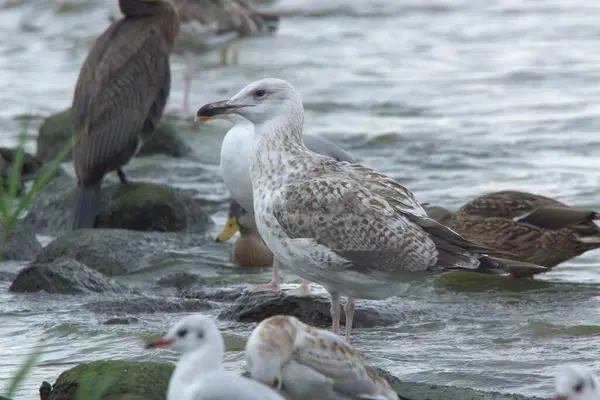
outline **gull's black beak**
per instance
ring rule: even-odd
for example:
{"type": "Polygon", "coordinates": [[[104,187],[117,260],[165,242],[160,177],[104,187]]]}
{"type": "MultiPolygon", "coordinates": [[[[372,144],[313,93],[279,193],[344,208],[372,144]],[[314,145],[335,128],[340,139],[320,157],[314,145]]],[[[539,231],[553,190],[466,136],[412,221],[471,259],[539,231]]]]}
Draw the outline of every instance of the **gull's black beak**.
{"type": "Polygon", "coordinates": [[[222,116],[233,114],[238,110],[247,106],[245,105],[235,104],[227,100],[210,103],[203,106],[197,111],[196,117],[196,121],[205,121],[222,116]]]}

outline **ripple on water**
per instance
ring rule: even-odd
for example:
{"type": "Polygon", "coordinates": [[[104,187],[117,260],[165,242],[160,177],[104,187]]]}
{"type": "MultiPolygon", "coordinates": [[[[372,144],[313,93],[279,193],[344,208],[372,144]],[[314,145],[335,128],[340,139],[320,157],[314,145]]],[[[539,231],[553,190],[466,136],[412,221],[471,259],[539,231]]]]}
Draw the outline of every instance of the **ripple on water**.
{"type": "MultiPolygon", "coordinates": [[[[306,130],[342,144],[361,162],[405,182],[420,200],[455,208],[484,192],[508,189],[532,191],[586,207],[598,207],[598,141],[600,96],[597,42],[599,5],[593,2],[552,0],[541,2],[412,1],[280,0],[272,5],[287,12],[277,37],[247,40],[241,46],[239,65],[220,67],[217,53],[199,55],[191,96],[192,109],[233,94],[252,80],[269,75],[292,80],[306,101],[306,130]]],[[[412,283],[408,291],[388,303],[402,309],[403,320],[395,326],[358,331],[355,342],[371,361],[406,379],[544,396],[550,395],[553,366],[564,361],[580,361],[600,371],[600,352],[596,344],[600,323],[599,252],[590,252],[532,281],[507,282],[472,276],[445,276],[412,283]]],[[[173,352],[142,350],[140,335],[162,332],[183,313],[128,313],[122,309],[93,311],[83,306],[99,299],[41,294],[13,295],[7,292],[9,279],[22,265],[0,265],[0,344],[3,348],[0,387],[36,342],[46,338],[41,365],[28,380],[20,395],[33,398],[42,379],[52,380],[70,364],[102,358],[121,358],[174,361],[173,352]],[[126,324],[104,324],[110,319],[135,322],[126,324]]],[[[4,100],[0,115],[3,146],[15,145],[23,114],[45,116],[69,106],[78,69],[92,41],[106,26],[108,12],[117,4],[111,0],[77,2],[76,9],[56,10],[54,2],[24,1],[0,12],[0,88],[4,100]]],[[[227,127],[200,126],[183,123],[177,127],[198,152],[192,160],[137,159],[128,167],[137,178],[166,182],[191,190],[204,201],[219,225],[226,219],[228,193],[218,176],[219,146],[227,127]]],[[[173,253],[171,260],[125,279],[130,285],[147,286],[169,273],[187,271],[198,274],[210,284],[257,283],[269,279],[269,268],[248,272],[229,264],[230,245],[212,245],[173,253]]],[[[182,97],[182,59],[174,55],[171,105],[179,107],[182,97]]],[[[223,329],[247,335],[252,325],[219,321],[223,329]]],[[[240,353],[227,353],[226,368],[240,369],[244,363],[240,353]]],[[[174,295],[169,290],[152,286],[153,295],[174,295]]],[[[34,150],[35,125],[31,127],[28,150],[34,150]]],[[[284,269],[284,278],[290,283],[296,277],[284,269]]]]}

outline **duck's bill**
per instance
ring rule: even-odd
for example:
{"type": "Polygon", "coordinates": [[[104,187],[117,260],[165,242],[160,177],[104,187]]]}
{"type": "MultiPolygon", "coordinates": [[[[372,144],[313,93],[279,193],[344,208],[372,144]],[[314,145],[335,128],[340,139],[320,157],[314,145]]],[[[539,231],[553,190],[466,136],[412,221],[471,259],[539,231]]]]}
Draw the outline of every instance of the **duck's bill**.
{"type": "Polygon", "coordinates": [[[200,121],[202,122],[221,117],[221,118],[225,118],[230,115],[234,114],[240,109],[246,107],[246,105],[238,104],[233,103],[228,100],[225,100],[207,104],[201,107],[197,112],[196,117],[196,121],[200,121]]]}
{"type": "Polygon", "coordinates": [[[164,347],[170,345],[174,341],[170,340],[167,340],[163,338],[157,338],[159,339],[154,339],[147,343],[145,347],[148,349],[153,348],[160,347],[164,347]]]}
{"type": "Polygon", "coordinates": [[[228,240],[239,230],[239,226],[236,217],[231,217],[227,219],[225,226],[217,236],[214,242],[220,243],[228,240]]]}

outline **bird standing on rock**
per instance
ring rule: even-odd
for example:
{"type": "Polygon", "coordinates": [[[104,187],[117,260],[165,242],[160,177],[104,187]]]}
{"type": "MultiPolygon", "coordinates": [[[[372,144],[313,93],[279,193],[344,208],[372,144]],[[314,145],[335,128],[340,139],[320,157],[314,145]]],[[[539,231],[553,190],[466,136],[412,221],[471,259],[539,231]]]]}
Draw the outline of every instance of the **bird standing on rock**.
{"type": "Polygon", "coordinates": [[[494,274],[508,274],[507,261],[491,255],[506,254],[470,241],[428,217],[410,190],[388,177],[362,165],[339,161],[310,151],[303,141],[304,111],[301,97],[290,83],[280,79],[268,78],[250,84],[230,99],[205,105],[198,112],[197,119],[223,114],[237,114],[254,123],[253,150],[250,166],[256,223],[261,236],[277,260],[301,277],[324,286],[331,295],[332,332],[339,333],[340,317],[340,296],[347,296],[346,313],[346,341],[350,338],[356,298],[380,300],[394,296],[404,289],[407,278],[438,272],[457,270],[494,274]]]}
{"type": "Polygon", "coordinates": [[[107,172],[116,170],[122,184],[128,183],[122,168],[137,153],[145,138],[152,135],[162,116],[170,91],[171,79],[169,58],[179,31],[180,24],[177,9],[167,0],[119,0],[119,7],[123,15],[121,19],[114,21],[95,42],[81,68],[74,94],[71,115],[73,130],[73,163],[78,182],[73,211],[73,229],[93,228],[98,214],[102,181],[107,172]]]}

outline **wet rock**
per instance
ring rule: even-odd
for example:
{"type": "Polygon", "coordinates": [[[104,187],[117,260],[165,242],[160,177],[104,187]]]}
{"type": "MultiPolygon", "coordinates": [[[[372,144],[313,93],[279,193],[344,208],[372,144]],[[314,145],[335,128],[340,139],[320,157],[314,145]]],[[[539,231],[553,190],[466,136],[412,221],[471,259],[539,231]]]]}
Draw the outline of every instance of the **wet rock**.
{"type": "MultiPolygon", "coordinates": [[[[128,229],[142,231],[178,232],[203,233],[213,228],[215,222],[203,209],[201,201],[192,197],[188,192],[166,185],[139,182],[123,185],[119,183],[105,183],[103,186],[100,205],[102,210],[98,220],[98,227],[103,228],[128,229]]],[[[27,229],[40,234],[57,235],[70,230],[72,214],[72,206],[76,188],[75,178],[62,176],[53,179],[45,189],[37,196],[29,210],[28,214],[20,223],[27,229]]]]}
{"type": "Polygon", "coordinates": [[[194,312],[206,311],[212,309],[212,305],[208,301],[188,299],[188,300],[140,297],[138,298],[129,298],[125,300],[110,300],[94,301],[83,306],[90,311],[101,313],[126,314],[157,313],[194,312]]]}
{"type": "MultiPolygon", "coordinates": [[[[329,327],[331,323],[329,298],[314,295],[306,296],[300,296],[288,295],[284,292],[276,293],[266,292],[248,293],[237,299],[232,305],[221,312],[218,318],[234,320],[241,322],[259,322],[272,316],[282,314],[291,315],[308,324],[319,327],[329,327]]],[[[404,318],[401,311],[384,302],[357,300],[353,326],[357,328],[370,328],[378,326],[388,326],[396,323],[404,318]]],[[[341,322],[345,324],[345,316],[342,312],[341,322]]]]}
{"type": "Polygon", "coordinates": [[[81,364],[62,373],[53,385],[50,400],[69,400],[93,398],[101,400],[105,399],[116,400],[166,400],[167,385],[175,365],[147,362],[140,362],[115,360],[113,361],[97,361],[86,364],[81,364]],[[107,388],[99,398],[97,392],[99,388],[107,388]],[[81,390],[77,393],[80,386],[81,390]]]}
{"type": "MultiPolygon", "coordinates": [[[[72,129],[70,117],[70,108],[65,111],[52,115],[45,120],[40,127],[37,138],[37,151],[36,155],[39,160],[43,162],[48,162],[60,151],[71,137],[72,133],[72,129]]],[[[157,154],[163,154],[174,157],[184,157],[194,154],[193,149],[183,140],[178,136],[172,123],[167,118],[163,118],[160,124],[158,125],[153,138],[146,142],[136,156],[147,156],[157,154]]],[[[68,154],[67,161],[72,159],[72,153],[68,154]]]]}
{"type": "Polygon", "coordinates": [[[181,290],[186,289],[192,287],[196,285],[203,285],[207,282],[205,279],[198,275],[185,272],[177,272],[179,273],[172,274],[162,278],[157,281],[157,285],[163,287],[172,287],[181,290]]]}
{"type": "Polygon", "coordinates": [[[114,317],[116,318],[110,318],[102,323],[105,325],[127,325],[136,323],[140,322],[138,321],[140,320],[134,317],[124,318],[114,317]]]}
{"type": "Polygon", "coordinates": [[[107,189],[106,194],[111,198],[98,220],[98,228],[117,228],[144,231],[204,233],[215,225],[213,219],[203,211],[201,204],[185,192],[167,185],[162,185],[146,183],[134,183],[126,185],[113,185],[107,189]]]}
{"type": "Polygon", "coordinates": [[[43,381],[39,389],[40,400],[49,400],[52,388],[52,386],[49,382],[45,381],[43,381]]]}
{"type": "Polygon", "coordinates": [[[136,272],[160,262],[166,262],[172,257],[168,250],[179,250],[195,246],[211,240],[210,236],[178,233],[141,232],[117,229],[84,229],[69,232],[59,237],[43,248],[31,264],[46,264],[51,263],[58,259],[69,258],[75,259],[92,269],[108,276],[117,276],[136,272]]]}
{"type": "Polygon", "coordinates": [[[3,236],[0,232],[0,249],[2,253],[2,259],[5,261],[9,260],[20,261],[30,261],[41,251],[42,247],[40,243],[36,237],[35,232],[31,229],[18,223],[13,231],[12,231],[5,240],[3,236]]]}
{"type": "Polygon", "coordinates": [[[9,292],[15,292],[19,293],[44,291],[48,293],[71,294],[94,292],[102,293],[106,292],[121,293],[129,291],[127,287],[118,283],[111,279],[75,260],[71,259],[58,259],[51,263],[45,264],[33,264],[23,269],[19,272],[9,288],[9,292]]]}
{"type": "MultiPolygon", "coordinates": [[[[107,389],[99,399],[104,400],[162,400],[166,399],[166,390],[174,365],[161,363],[126,361],[117,360],[115,361],[97,361],[87,364],[81,364],[62,373],[54,384],[50,400],[74,400],[81,382],[85,382],[87,387],[106,387],[107,389]]],[[[542,398],[492,392],[484,392],[471,389],[427,384],[428,383],[409,383],[400,381],[386,371],[373,367],[374,372],[388,380],[394,389],[398,392],[400,400],[542,400],[542,398]]],[[[82,391],[79,398],[85,398],[90,393],[82,391]]],[[[249,373],[245,372],[242,375],[247,377],[249,373]]]]}
{"type": "MultiPolygon", "coordinates": [[[[16,149],[3,147],[0,147],[0,175],[3,179],[4,186],[8,188],[8,178],[12,170],[16,153],[16,149]]],[[[26,152],[25,151],[22,163],[21,172],[21,183],[28,181],[34,178],[40,169],[42,164],[36,157],[26,152]]]]}

